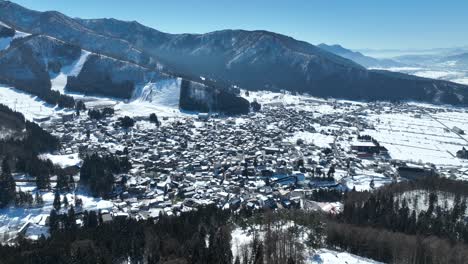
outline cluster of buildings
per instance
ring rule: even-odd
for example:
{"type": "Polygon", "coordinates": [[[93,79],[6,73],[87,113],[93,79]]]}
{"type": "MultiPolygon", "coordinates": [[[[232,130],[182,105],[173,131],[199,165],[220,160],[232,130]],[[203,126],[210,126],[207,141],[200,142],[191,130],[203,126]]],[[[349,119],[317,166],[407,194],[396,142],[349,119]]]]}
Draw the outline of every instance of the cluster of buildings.
{"type": "MultiPolygon", "coordinates": [[[[112,197],[113,208],[102,212],[107,220],[117,217],[133,217],[141,219],[158,216],[162,213],[170,215],[193,209],[200,205],[213,204],[227,209],[236,210],[240,208],[288,208],[292,207],[319,208],[308,198],[319,189],[349,190],[345,180],[358,173],[379,174],[394,180],[401,174],[431,174],[432,170],[413,168],[392,163],[387,149],[379,141],[361,132],[373,129],[373,124],[366,119],[368,108],[385,113],[385,106],[366,105],[361,106],[345,103],[339,105],[341,111],[319,114],[297,105],[271,103],[262,106],[262,111],[237,117],[214,117],[207,114],[162,118],[160,126],[150,122],[147,117],[140,117],[133,128],[127,129],[119,127],[116,115],[93,121],[83,114],[70,120],[44,123],[49,130],[61,138],[64,147],[58,154],[80,153],[81,157],[94,153],[111,154],[129,157],[132,167],[128,174],[115,175],[115,183],[124,183],[116,187],[112,197]]],[[[332,107],[336,107],[336,102],[326,102],[332,107]]]]}

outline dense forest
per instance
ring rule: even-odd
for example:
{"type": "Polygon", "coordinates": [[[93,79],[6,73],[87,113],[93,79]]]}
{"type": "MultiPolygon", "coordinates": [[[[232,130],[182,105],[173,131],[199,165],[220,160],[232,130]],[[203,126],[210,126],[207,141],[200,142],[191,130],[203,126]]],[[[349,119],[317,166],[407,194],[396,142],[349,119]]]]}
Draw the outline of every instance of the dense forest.
{"type": "Polygon", "coordinates": [[[32,195],[20,192],[14,192],[14,188],[11,187],[14,182],[12,175],[14,172],[27,174],[35,178],[38,189],[50,189],[50,175],[58,175],[60,179],[68,177],[72,172],[63,169],[57,166],[54,166],[50,160],[39,159],[38,155],[43,152],[51,152],[57,150],[60,146],[59,140],[33,122],[27,121],[21,113],[15,112],[4,105],[0,105],[0,116],[5,122],[0,123],[0,132],[7,134],[0,141],[0,158],[2,161],[2,172],[0,182],[0,192],[3,196],[0,208],[14,202],[17,204],[30,203],[32,195]]]}
{"type": "Polygon", "coordinates": [[[353,253],[389,263],[465,263],[468,256],[468,224],[466,220],[468,189],[468,184],[465,182],[436,177],[428,177],[422,179],[391,184],[383,187],[374,192],[357,192],[353,191],[345,193],[343,213],[328,219],[327,228],[327,245],[349,251],[353,253]],[[413,209],[403,194],[413,191],[420,191],[428,195],[427,208],[413,209]],[[448,197],[452,197],[451,206],[446,203],[442,206],[438,202],[438,193],[443,193],[448,197]]]}
{"type": "Polygon", "coordinates": [[[131,164],[126,156],[122,158],[111,155],[100,156],[96,154],[94,154],[84,158],[84,160],[80,170],[80,183],[89,187],[92,195],[96,197],[108,197],[111,192],[112,192],[114,183],[114,174],[119,174],[128,172],[131,168],[131,164]]]}
{"type": "MultiPolygon", "coordinates": [[[[396,215],[394,210],[379,210],[390,203],[384,196],[395,197],[399,190],[434,188],[434,190],[448,190],[458,182],[444,179],[431,179],[426,181],[404,182],[390,185],[374,193],[350,191],[344,194],[345,212],[337,215],[324,215],[319,213],[293,209],[271,211],[242,209],[238,211],[223,210],[213,206],[200,207],[196,210],[182,213],[178,216],[168,216],[161,214],[156,218],[140,221],[123,217],[115,217],[113,221],[105,222],[101,212],[77,210],[62,200],[57,192],[50,218],[51,237],[33,241],[20,239],[17,245],[0,247],[3,263],[223,263],[246,264],[275,263],[306,263],[311,250],[325,247],[346,251],[387,263],[465,263],[468,256],[468,244],[459,234],[452,238],[453,233],[437,233],[436,225],[438,205],[433,204],[433,211],[423,210],[416,216],[416,227],[412,221],[403,222],[406,212],[396,215]],[[232,239],[233,231],[240,229],[249,234],[249,239],[240,244],[232,239]],[[368,204],[374,203],[383,205],[373,207],[368,204]],[[77,223],[77,218],[82,224],[81,228],[77,223]]],[[[459,211],[463,211],[464,196],[458,196],[442,221],[454,221],[462,222],[459,211]]],[[[87,157],[96,164],[107,163],[110,168],[115,161],[87,157]]],[[[404,210],[395,203],[392,206],[404,210]]],[[[444,222],[441,228],[449,228],[444,222]]]]}
{"type": "Polygon", "coordinates": [[[50,238],[41,238],[38,242],[24,240],[20,240],[18,245],[12,246],[5,245],[0,247],[1,263],[32,263],[36,264],[45,263],[198,263],[232,263],[231,240],[229,220],[229,212],[210,206],[199,210],[185,213],[173,217],[160,215],[157,221],[151,220],[138,222],[127,218],[118,218],[108,223],[103,223],[100,214],[95,212],[85,212],[81,217],[84,224],[83,228],[77,228],[73,221],[79,216],[70,208],[67,214],[57,215],[53,210],[51,217],[52,234],[50,238]]]}

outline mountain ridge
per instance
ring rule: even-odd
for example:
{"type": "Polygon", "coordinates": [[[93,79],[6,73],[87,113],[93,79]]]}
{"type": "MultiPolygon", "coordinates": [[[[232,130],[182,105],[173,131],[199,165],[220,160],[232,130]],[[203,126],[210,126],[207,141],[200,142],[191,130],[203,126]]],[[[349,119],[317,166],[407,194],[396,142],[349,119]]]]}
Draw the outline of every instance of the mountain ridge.
{"type": "Polygon", "coordinates": [[[234,86],[250,90],[270,90],[274,91],[285,90],[304,93],[324,97],[337,97],[351,99],[374,100],[415,100],[435,103],[468,104],[468,87],[454,83],[422,78],[411,78],[370,70],[349,59],[337,55],[306,42],[273,32],[261,30],[250,31],[244,30],[223,30],[202,34],[173,34],[161,32],[134,21],[128,22],[112,19],[86,19],[72,18],[55,11],[39,12],[30,10],[8,1],[0,1],[0,20],[7,24],[34,34],[44,34],[81,47],[87,50],[163,72],[223,88],[234,86]]]}
{"type": "Polygon", "coordinates": [[[341,56],[351,60],[367,68],[377,68],[398,67],[402,67],[406,65],[391,59],[379,59],[364,55],[360,52],[351,50],[344,47],[338,44],[328,45],[324,43],[320,43],[322,44],[317,45],[318,47],[333,53],[339,56],[341,56]]]}

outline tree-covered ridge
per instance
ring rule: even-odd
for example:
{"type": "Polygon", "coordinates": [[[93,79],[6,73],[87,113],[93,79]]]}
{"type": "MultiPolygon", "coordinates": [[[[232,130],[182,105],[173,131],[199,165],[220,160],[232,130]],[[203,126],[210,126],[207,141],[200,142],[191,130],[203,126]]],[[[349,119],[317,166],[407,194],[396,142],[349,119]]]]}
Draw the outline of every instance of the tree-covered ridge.
{"type": "Polygon", "coordinates": [[[49,176],[54,175],[61,175],[65,174],[61,168],[54,166],[50,160],[42,160],[37,155],[43,152],[49,152],[57,150],[60,146],[59,140],[34,122],[27,121],[21,113],[15,112],[4,105],[0,105],[0,115],[6,122],[2,123],[2,129],[9,129],[14,131],[13,135],[0,139],[0,158],[2,161],[2,174],[0,188],[2,196],[0,207],[4,207],[14,202],[19,205],[31,200],[30,194],[26,197],[24,193],[15,191],[15,183],[12,176],[12,172],[23,173],[35,177],[36,182],[38,189],[48,189],[50,186],[49,176]]]}

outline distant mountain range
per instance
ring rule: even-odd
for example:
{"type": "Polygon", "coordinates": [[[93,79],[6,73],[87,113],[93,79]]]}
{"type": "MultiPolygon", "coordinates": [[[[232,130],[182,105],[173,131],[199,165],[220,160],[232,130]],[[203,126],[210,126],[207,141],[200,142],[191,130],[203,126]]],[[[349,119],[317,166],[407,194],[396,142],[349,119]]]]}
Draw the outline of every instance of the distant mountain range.
{"type": "Polygon", "coordinates": [[[381,68],[398,67],[402,67],[406,65],[391,59],[378,59],[364,55],[362,53],[345,48],[340,45],[334,44],[336,45],[328,45],[323,43],[318,45],[318,47],[342,57],[349,59],[367,68],[381,68]]]}
{"type": "Polygon", "coordinates": [[[382,71],[369,70],[364,67],[376,63],[394,63],[390,61],[374,59],[355,52],[350,52],[340,46],[314,45],[272,32],[262,31],[227,30],[201,34],[169,34],[142,25],[136,22],[129,22],[112,19],[87,19],[71,18],[56,11],[42,12],[30,10],[9,1],[0,1],[0,19],[6,32],[9,28],[31,34],[31,36],[16,39],[0,53],[0,81],[33,89],[30,82],[37,82],[40,89],[50,89],[50,71],[60,69],[78,57],[84,50],[91,53],[78,76],[69,76],[66,89],[126,98],[130,97],[136,86],[164,79],[178,77],[216,89],[226,89],[238,87],[250,90],[283,90],[306,93],[317,96],[365,100],[407,100],[468,105],[468,87],[445,81],[435,80],[382,71]],[[17,71],[9,70],[13,66],[17,71]]]}

